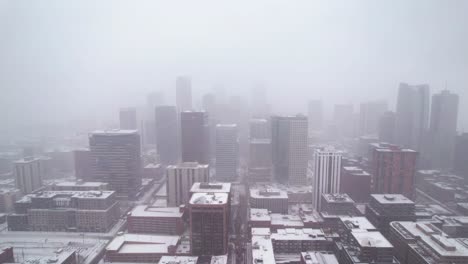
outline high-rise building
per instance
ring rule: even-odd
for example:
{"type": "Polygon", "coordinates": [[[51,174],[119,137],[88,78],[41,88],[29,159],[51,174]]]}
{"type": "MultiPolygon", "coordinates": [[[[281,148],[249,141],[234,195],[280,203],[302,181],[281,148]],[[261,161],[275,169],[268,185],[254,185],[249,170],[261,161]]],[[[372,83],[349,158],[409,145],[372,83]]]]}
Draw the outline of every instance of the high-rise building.
{"type": "Polygon", "coordinates": [[[205,112],[198,112],[186,111],[181,113],[181,146],[182,162],[197,162],[203,164],[209,164],[209,148],[210,150],[209,141],[209,135],[208,114],[205,112]]]}
{"type": "Polygon", "coordinates": [[[156,145],[156,135],[155,112],[155,108],[158,106],[164,105],[164,92],[153,92],[147,95],[147,101],[144,125],[144,136],[143,134],[145,144],[156,145]]]}
{"type": "Polygon", "coordinates": [[[131,107],[129,108],[121,108],[119,114],[120,125],[120,129],[125,130],[136,130],[138,129],[138,125],[136,108],[131,107]]]}
{"type": "Polygon", "coordinates": [[[271,128],[269,123],[267,119],[251,119],[249,123],[249,138],[252,139],[270,139],[271,137],[271,128]]]}
{"type": "Polygon", "coordinates": [[[191,81],[190,77],[186,76],[179,76],[176,80],[176,100],[177,108],[178,112],[188,111],[192,110],[192,92],[191,81]]]}
{"type": "Polygon", "coordinates": [[[219,255],[227,254],[228,248],[229,224],[230,207],[229,194],[225,193],[194,193],[189,201],[190,229],[191,253],[198,256],[219,255]]]}
{"type": "Polygon", "coordinates": [[[341,164],[342,152],[336,150],[332,148],[317,148],[314,153],[314,174],[313,197],[313,204],[315,209],[321,210],[322,194],[329,194],[340,193],[341,164]]]}
{"type": "Polygon", "coordinates": [[[379,121],[378,133],[378,137],[381,142],[394,143],[395,143],[395,127],[396,117],[395,112],[390,111],[386,111],[381,117],[379,121]]]}
{"type": "Polygon", "coordinates": [[[354,201],[361,203],[368,202],[371,192],[371,175],[367,172],[361,168],[356,166],[342,166],[341,173],[340,185],[340,189],[341,193],[345,193],[349,195],[354,201]]]}
{"type": "Polygon", "coordinates": [[[386,101],[373,101],[360,104],[359,123],[359,133],[361,136],[368,135],[378,135],[379,121],[384,114],[387,110],[388,106],[386,101]]]}
{"type": "Polygon", "coordinates": [[[82,180],[87,181],[91,180],[93,176],[93,171],[92,164],[91,153],[89,149],[81,149],[79,150],[75,150],[74,153],[74,159],[75,177],[82,180]]]}
{"type": "Polygon", "coordinates": [[[24,157],[26,158],[14,162],[14,166],[15,184],[17,189],[20,189],[23,194],[28,194],[33,192],[41,187],[42,187],[43,172],[42,163],[39,158],[29,157],[24,157]]]}
{"type": "Polygon", "coordinates": [[[168,206],[174,207],[179,206],[183,204],[187,204],[190,198],[190,190],[192,186],[195,182],[209,182],[209,166],[205,164],[199,164],[195,162],[186,162],[178,165],[171,165],[167,167],[167,181],[166,185],[167,191],[167,200],[168,206]]]}
{"type": "Polygon", "coordinates": [[[157,106],[155,109],[156,137],[156,145],[160,160],[162,164],[167,165],[172,165],[177,163],[179,159],[178,132],[177,112],[176,107],[172,106],[157,106]]]}
{"type": "Polygon", "coordinates": [[[434,94],[432,98],[430,125],[428,135],[428,140],[423,149],[428,151],[422,152],[422,156],[425,156],[429,162],[431,168],[446,170],[451,170],[453,167],[453,159],[455,143],[457,132],[458,105],[459,99],[458,95],[451,93],[447,90],[445,90],[437,94],[434,94]]]}
{"type": "Polygon", "coordinates": [[[468,179],[468,133],[464,133],[457,136],[456,139],[454,154],[454,172],[465,177],[465,179],[468,179]]]}
{"type": "Polygon", "coordinates": [[[380,143],[375,144],[371,144],[371,165],[373,180],[373,184],[372,189],[373,193],[378,193],[383,194],[387,193],[396,194],[402,194],[408,197],[412,198],[414,189],[414,181],[416,170],[416,165],[419,153],[413,150],[401,148],[395,145],[380,143]]]}
{"type": "Polygon", "coordinates": [[[90,134],[89,139],[89,145],[91,153],[91,157],[93,162],[93,180],[100,181],[108,183],[111,190],[115,190],[118,197],[134,199],[141,186],[141,171],[142,167],[141,156],[140,136],[136,130],[110,130],[108,131],[96,131],[90,134]]]}
{"type": "Polygon", "coordinates": [[[237,179],[238,155],[238,132],[236,124],[218,124],[216,127],[216,161],[215,165],[216,173],[216,179],[224,181],[234,181],[237,179]]]}
{"type": "Polygon", "coordinates": [[[249,173],[248,178],[249,182],[271,182],[272,167],[271,144],[271,139],[250,139],[249,165],[249,173]]]}
{"type": "Polygon", "coordinates": [[[310,100],[308,104],[308,111],[309,131],[318,131],[322,130],[323,126],[323,106],[322,101],[318,100],[310,100]]]}
{"type": "Polygon", "coordinates": [[[396,132],[395,137],[396,143],[405,147],[420,151],[424,134],[428,127],[430,98],[429,97],[430,91],[429,86],[425,84],[421,85],[410,85],[402,82],[399,87],[396,111],[396,125],[395,130],[396,132]]]}
{"type": "Polygon", "coordinates": [[[252,89],[252,108],[253,116],[258,117],[267,117],[270,111],[268,103],[266,87],[262,85],[258,85],[252,89]]]}
{"type": "Polygon", "coordinates": [[[305,116],[298,115],[296,116],[272,116],[271,120],[272,150],[272,160],[275,178],[280,182],[284,183],[288,183],[292,185],[300,185],[306,183],[307,179],[308,153],[308,122],[305,116]]]}

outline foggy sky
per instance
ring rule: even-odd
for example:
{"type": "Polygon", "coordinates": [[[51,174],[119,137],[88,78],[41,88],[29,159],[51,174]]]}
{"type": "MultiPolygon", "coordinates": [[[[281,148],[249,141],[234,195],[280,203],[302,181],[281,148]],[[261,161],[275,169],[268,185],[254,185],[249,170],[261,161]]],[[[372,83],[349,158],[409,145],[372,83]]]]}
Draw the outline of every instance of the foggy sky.
{"type": "Polygon", "coordinates": [[[432,94],[447,87],[460,95],[460,129],[468,131],[468,1],[433,0],[367,1],[105,1],[36,1],[0,0],[0,122],[9,126],[28,123],[64,122],[89,118],[107,118],[116,115],[119,107],[143,104],[147,92],[164,90],[167,103],[174,104],[175,77],[182,74],[192,76],[194,99],[198,98],[216,85],[224,85],[228,94],[250,96],[250,90],[255,83],[263,83],[267,86],[268,99],[276,111],[305,112],[307,99],[322,99],[329,110],[334,103],[357,103],[367,100],[388,100],[390,107],[394,108],[399,82],[430,84],[432,94]]]}

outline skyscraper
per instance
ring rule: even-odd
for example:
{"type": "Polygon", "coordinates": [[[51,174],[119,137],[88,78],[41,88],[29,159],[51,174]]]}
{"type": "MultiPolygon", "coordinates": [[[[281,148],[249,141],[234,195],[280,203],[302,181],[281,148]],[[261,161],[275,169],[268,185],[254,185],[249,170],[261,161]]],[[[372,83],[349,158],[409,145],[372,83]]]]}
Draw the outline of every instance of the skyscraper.
{"type": "Polygon", "coordinates": [[[178,133],[177,111],[175,106],[157,106],[155,109],[156,139],[156,145],[157,149],[160,159],[161,163],[165,165],[172,165],[177,163],[179,158],[178,133]]]}
{"type": "Polygon", "coordinates": [[[332,194],[339,193],[340,191],[341,166],[342,152],[336,150],[332,148],[317,148],[314,153],[314,174],[313,197],[313,204],[315,209],[320,210],[321,208],[321,198],[322,194],[332,194]]]}
{"type": "Polygon", "coordinates": [[[456,137],[456,141],[454,153],[454,172],[462,176],[466,178],[464,179],[468,179],[468,133],[464,133],[462,134],[461,134],[456,137]]]}
{"type": "Polygon", "coordinates": [[[176,100],[177,108],[178,112],[187,111],[193,110],[192,109],[192,92],[191,81],[190,77],[186,76],[179,76],[176,80],[176,100]]]}
{"type": "Polygon", "coordinates": [[[91,153],[89,149],[83,149],[79,150],[75,150],[74,153],[74,162],[75,174],[75,178],[80,179],[84,181],[87,181],[92,180],[93,174],[92,164],[91,153]]]}
{"type": "Polygon", "coordinates": [[[119,113],[120,123],[120,129],[125,130],[134,130],[138,129],[138,125],[137,118],[136,108],[121,108],[119,113]]]}
{"type": "Polygon", "coordinates": [[[360,104],[359,123],[359,133],[361,136],[370,135],[378,135],[379,121],[384,114],[387,110],[388,106],[387,107],[387,102],[383,101],[371,101],[360,104]]]}
{"type": "Polygon", "coordinates": [[[322,101],[318,100],[310,100],[308,104],[308,111],[309,131],[318,131],[322,130],[323,126],[323,106],[322,101]]]}
{"type": "Polygon", "coordinates": [[[372,153],[371,158],[371,167],[373,179],[373,184],[372,188],[374,193],[384,194],[388,193],[393,194],[402,194],[408,197],[413,197],[414,185],[414,180],[416,169],[416,165],[418,156],[418,152],[414,151],[414,150],[401,148],[395,145],[380,143],[371,144],[371,149],[372,153]]]}
{"type": "Polygon", "coordinates": [[[181,146],[182,162],[197,162],[203,164],[210,164],[209,157],[210,157],[209,152],[210,147],[209,144],[209,133],[208,114],[205,112],[198,112],[186,111],[181,113],[181,146]]]}
{"type": "Polygon", "coordinates": [[[410,85],[405,83],[401,83],[399,88],[396,111],[396,143],[405,147],[420,151],[422,141],[424,134],[428,127],[429,107],[429,86],[425,84],[421,85],[410,85]]]}
{"type": "Polygon", "coordinates": [[[445,90],[437,94],[434,94],[432,98],[431,112],[430,125],[428,135],[428,140],[425,144],[425,149],[427,149],[427,153],[422,153],[430,161],[430,167],[435,169],[450,170],[453,168],[453,162],[455,139],[457,132],[458,105],[459,99],[458,95],[451,93],[447,90],[445,90]]]}
{"type": "Polygon", "coordinates": [[[190,190],[194,182],[209,182],[209,166],[205,164],[199,164],[195,162],[186,162],[178,165],[171,165],[167,167],[167,181],[166,185],[167,191],[167,202],[169,207],[179,206],[183,204],[187,204],[190,198],[190,190]]]}
{"type": "Polygon", "coordinates": [[[190,222],[190,229],[191,253],[198,256],[219,255],[227,254],[228,249],[229,225],[229,207],[229,194],[227,193],[214,192],[206,193],[197,192],[193,194],[189,202],[190,222]]]}
{"type": "Polygon", "coordinates": [[[275,178],[280,182],[284,183],[288,183],[292,185],[300,185],[306,183],[308,160],[308,122],[306,117],[299,115],[295,116],[271,116],[272,156],[272,160],[275,178]]]}
{"type": "Polygon", "coordinates": [[[158,106],[164,105],[164,94],[161,92],[153,92],[147,95],[147,101],[144,126],[144,140],[145,144],[156,145],[156,135],[155,112],[155,108],[158,106]]]}
{"type": "Polygon", "coordinates": [[[237,178],[237,171],[239,155],[238,150],[239,146],[237,124],[218,124],[216,127],[216,166],[215,164],[216,172],[216,179],[224,181],[235,181],[237,178]]]}
{"type": "Polygon", "coordinates": [[[141,155],[140,136],[136,130],[110,130],[108,131],[96,131],[90,134],[89,139],[89,144],[92,161],[94,180],[108,183],[111,190],[115,190],[118,196],[124,198],[134,199],[141,186],[141,167],[142,169],[141,155]]]}
{"type": "Polygon", "coordinates": [[[268,120],[264,119],[251,119],[249,123],[249,134],[249,138],[252,139],[267,139],[271,138],[271,128],[269,123],[268,120]]]}
{"type": "Polygon", "coordinates": [[[378,137],[381,142],[394,143],[395,143],[395,127],[396,117],[395,113],[391,111],[388,111],[382,115],[379,121],[378,136],[378,137]]]}
{"type": "Polygon", "coordinates": [[[38,189],[42,186],[43,172],[42,164],[40,158],[28,157],[23,158],[25,159],[19,160],[14,162],[14,166],[15,184],[17,189],[20,189],[23,194],[28,194],[33,192],[38,189]]]}

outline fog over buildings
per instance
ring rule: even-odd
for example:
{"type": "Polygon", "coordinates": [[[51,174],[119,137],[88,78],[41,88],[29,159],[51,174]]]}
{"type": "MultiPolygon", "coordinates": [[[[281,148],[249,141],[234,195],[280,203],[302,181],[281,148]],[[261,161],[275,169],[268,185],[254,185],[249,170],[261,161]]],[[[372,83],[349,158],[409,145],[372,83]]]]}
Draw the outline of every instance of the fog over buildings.
{"type": "Polygon", "coordinates": [[[206,264],[359,264],[468,263],[468,1],[456,0],[370,1],[358,0],[336,1],[186,1],[0,1],[0,263],[47,264],[109,264],[113,263],[206,264]]]}
{"type": "Polygon", "coordinates": [[[468,130],[467,104],[468,68],[468,30],[465,26],[468,22],[466,1],[415,0],[410,1],[298,1],[293,4],[267,1],[239,1],[228,3],[214,1],[181,3],[163,1],[139,1],[135,3],[124,1],[81,1],[71,4],[61,1],[0,1],[0,88],[3,94],[0,98],[1,122],[9,124],[7,130],[19,125],[77,123],[92,120],[99,125],[115,118],[114,110],[131,105],[143,104],[145,94],[154,91],[164,91],[167,103],[175,100],[174,79],[180,75],[189,75],[192,80],[194,106],[199,106],[201,95],[223,86],[226,94],[249,97],[251,88],[260,84],[264,86],[274,110],[288,113],[307,112],[307,99],[323,99],[326,112],[331,115],[333,103],[353,103],[357,109],[359,103],[374,100],[387,100],[393,110],[397,96],[396,88],[401,81],[413,84],[428,83],[434,93],[447,88],[460,95],[459,129],[468,130]]]}

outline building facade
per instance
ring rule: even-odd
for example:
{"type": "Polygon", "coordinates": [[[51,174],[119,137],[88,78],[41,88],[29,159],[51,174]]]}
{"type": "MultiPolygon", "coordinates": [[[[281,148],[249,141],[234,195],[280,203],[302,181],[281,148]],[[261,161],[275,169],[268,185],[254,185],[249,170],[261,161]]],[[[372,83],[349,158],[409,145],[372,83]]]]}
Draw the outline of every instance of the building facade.
{"type": "Polygon", "coordinates": [[[190,77],[186,76],[180,76],[176,78],[176,100],[177,110],[179,113],[185,111],[191,111],[192,109],[192,92],[191,81],[190,77]]]}
{"type": "Polygon", "coordinates": [[[210,149],[209,142],[209,131],[208,114],[205,112],[196,112],[186,111],[181,113],[181,148],[182,162],[197,162],[201,164],[209,164],[210,160],[209,149],[210,149]]]}
{"type": "Polygon", "coordinates": [[[314,153],[314,174],[313,197],[313,202],[315,210],[320,210],[321,206],[321,198],[322,194],[340,193],[341,167],[341,162],[342,154],[341,152],[331,148],[317,148],[314,153]]]}
{"type": "Polygon", "coordinates": [[[121,108],[119,112],[120,128],[122,130],[137,130],[138,128],[138,124],[136,108],[130,107],[132,108],[121,108]]]}
{"type": "Polygon", "coordinates": [[[239,152],[239,147],[238,132],[237,125],[233,124],[218,124],[216,127],[216,160],[215,164],[216,174],[216,179],[223,181],[235,181],[238,175],[237,170],[238,166],[239,152]]]}
{"type": "Polygon", "coordinates": [[[195,182],[209,182],[209,165],[203,164],[199,164],[195,162],[186,162],[178,165],[171,165],[167,167],[167,181],[166,185],[167,191],[167,200],[168,206],[173,207],[179,206],[183,204],[188,204],[190,197],[190,190],[192,186],[195,182]]]}
{"type": "Polygon", "coordinates": [[[27,157],[23,159],[14,162],[14,168],[15,184],[17,189],[21,190],[22,193],[25,194],[31,193],[43,186],[43,182],[42,181],[44,176],[43,173],[43,163],[39,158],[27,157]]]}
{"type": "Polygon", "coordinates": [[[109,188],[116,191],[118,197],[132,199],[134,199],[141,187],[141,172],[142,166],[141,155],[140,136],[136,130],[111,130],[107,131],[96,131],[90,134],[89,139],[89,143],[93,165],[93,180],[105,182],[109,184],[109,188]]]}
{"type": "Polygon", "coordinates": [[[157,106],[155,109],[156,140],[157,150],[161,163],[165,165],[172,165],[177,164],[179,159],[178,128],[179,128],[178,123],[177,112],[176,107],[172,106],[157,106]]]}

